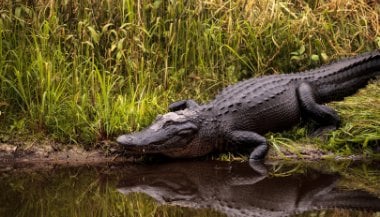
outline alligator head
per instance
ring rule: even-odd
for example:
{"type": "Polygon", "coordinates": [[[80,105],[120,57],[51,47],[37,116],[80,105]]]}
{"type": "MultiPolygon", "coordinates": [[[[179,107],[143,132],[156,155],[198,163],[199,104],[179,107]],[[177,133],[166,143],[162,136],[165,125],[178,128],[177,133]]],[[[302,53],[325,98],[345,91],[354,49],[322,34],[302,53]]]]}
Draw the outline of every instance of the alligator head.
{"type": "Polygon", "coordinates": [[[139,132],[122,135],[117,138],[117,142],[122,145],[124,145],[125,150],[130,154],[163,154],[172,157],[194,157],[203,155],[208,153],[210,151],[200,146],[199,137],[200,120],[198,112],[186,109],[178,111],[166,113],[166,114],[157,116],[156,120],[148,127],[139,132]]]}

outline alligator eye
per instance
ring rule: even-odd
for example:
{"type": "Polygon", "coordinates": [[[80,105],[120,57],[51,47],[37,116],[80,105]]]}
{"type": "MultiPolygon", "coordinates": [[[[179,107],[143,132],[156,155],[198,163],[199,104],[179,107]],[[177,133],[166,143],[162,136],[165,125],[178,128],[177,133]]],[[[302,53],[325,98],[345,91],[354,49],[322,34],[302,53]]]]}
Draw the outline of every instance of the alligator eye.
{"type": "Polygon", "coordinates": [[[178,132],[178,135],[183,135],[181,136],[186,135],[193,133],[194,131],[195,130],[187,129],[185,130],[180,130],[182,131],[178,132]]]}
{"type": "Polygon", "coordinates": [[[165,122],[163,126],[166,127],[174,124],[175,122],[171,120],[169,120],[165,122]]]}

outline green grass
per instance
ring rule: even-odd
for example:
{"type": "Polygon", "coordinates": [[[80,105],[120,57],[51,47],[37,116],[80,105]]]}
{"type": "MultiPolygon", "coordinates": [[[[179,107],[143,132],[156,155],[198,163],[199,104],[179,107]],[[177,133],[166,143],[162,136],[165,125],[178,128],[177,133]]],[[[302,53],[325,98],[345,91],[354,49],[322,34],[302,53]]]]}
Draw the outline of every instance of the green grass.
{"type": "MultiPolygon", "coordinates": [[[[150,0],[138,3],[130,0],[116,1],[64,1],[60,2],[36,0],[32,1],[4,1],[0,4],[0,119],[3,131],[15,137],[21,134],[40,133],[65,143],[74,142],[90,147],[102,140],[111,139],[118,134],[140,129],[148,124],[159,113],[165,112],[169,103],[176,100],[190,98],[203,102],[211,98],[219,90],[228,84],[258,75],[299,71],[311,68],[341,57],[350,56],[380,47],[379,5],[358,1],[330,1],[320,0],[298,1],[284,0],[280,1],[264,0],[247,2],[238,0],[220,1],[173,1],[150,0]]],[[[358,97],[336,104],[345,121],[344,127],[333,134],[327,147],[346,153],[353,152],[358,145],[365,149],[379,142],[379,107],[357,113],[363,101],[370,102],[366,108],[373,107],[373,100],[378,101],[378,95],[365,96],[373,92],[379,93],[379,84],[372,84],[371,89],[358,97]]],[[[297,135],[277,134],[271,140],[274,145],[291,146],[293,140],[299,141],[303,132],[297,135]]]]}

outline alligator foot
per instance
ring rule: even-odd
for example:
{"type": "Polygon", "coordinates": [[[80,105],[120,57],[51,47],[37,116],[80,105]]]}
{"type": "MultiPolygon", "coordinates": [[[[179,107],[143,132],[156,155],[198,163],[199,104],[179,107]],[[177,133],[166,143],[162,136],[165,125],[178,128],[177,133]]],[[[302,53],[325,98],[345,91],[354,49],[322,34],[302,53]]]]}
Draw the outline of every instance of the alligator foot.
{"type": "Polygon", "coordinates": [[[168,108],[170,112],[173,112],[186,109],[191,109],[191,110],[196,108],[200,106],[193,100],[189,99],[190,100],[182,100],[171,103],[168,108]]]}
{"type": "Polygon", "coordinates": [[[264,159],[269,149],[267,144],[265,143],[266,144],[261,144],[256,147],[251,153],[249,159],[252,160],[259,161],[264,159]]]}
{"type": "Polygon", "coordinates": [[[254,132],[250,131],[233,131],[228,135],[228,139],[231,143],[242,146],[250,146],[254,148],[254,149],[251,153],[249,159],[258,161],[264,159],[269,149],[265,137],[262,136],[254,132]]]}
{"type": "Polygon", "coordinates": [[[324,105],[318,104],[315,98],[314,90],[311,85],[307,83],[303,83],[297,88],[298,97],[301,107],[301,113],[302,117],[307,119],[311,119],[315,121],[319,127],[312,132],[311,136],[317,136],[322,135],[328,131],[337,129],[340,125],[340,119],[335,110],[324,105]]]}

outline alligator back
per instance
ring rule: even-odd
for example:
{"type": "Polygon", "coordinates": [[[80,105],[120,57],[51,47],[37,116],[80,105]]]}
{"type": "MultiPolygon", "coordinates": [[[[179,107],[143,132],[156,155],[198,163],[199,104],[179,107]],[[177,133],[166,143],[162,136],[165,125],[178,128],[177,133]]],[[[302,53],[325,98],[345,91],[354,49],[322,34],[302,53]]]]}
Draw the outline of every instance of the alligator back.
{"type": "Polygon", "coordinates": [[[214,112],[222,121],[222,125],[229,129],[236,130],[234,129],[253,131],[257,133],[264,133],[269,130],[274,131],[285,129],[290,125],[296,124],[300,118],[300,114],[298,102],[296,95],[296,87],[302,77],[283,75],[273,75],[260,78],[252,79],[238,83],[232,86],[228,87],[218,95],[213,103],[214,112]]]}

